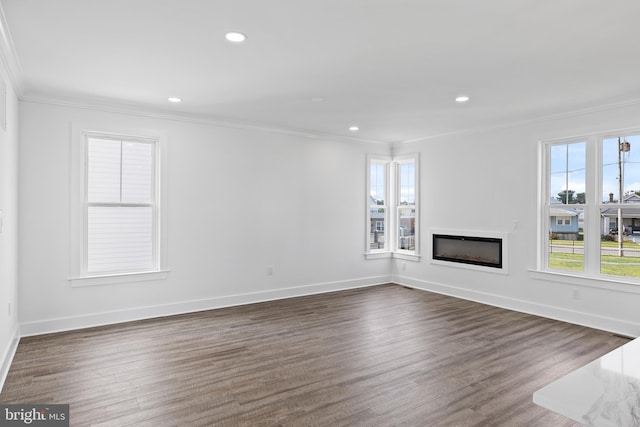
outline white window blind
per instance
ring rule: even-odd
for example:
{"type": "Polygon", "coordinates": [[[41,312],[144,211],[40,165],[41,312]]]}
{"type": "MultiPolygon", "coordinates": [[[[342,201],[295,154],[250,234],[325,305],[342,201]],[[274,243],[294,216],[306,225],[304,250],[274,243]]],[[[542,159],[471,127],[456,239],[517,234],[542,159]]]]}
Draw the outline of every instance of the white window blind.
{"type": "Polygon", "coordinates": [[[88,274],[120,272],[143,272],[157,269],[156,255],[155,198],[155,144],[151,141],[134,141],[97,137],[87,137],[86,246],[86,270],[88,274]]]}

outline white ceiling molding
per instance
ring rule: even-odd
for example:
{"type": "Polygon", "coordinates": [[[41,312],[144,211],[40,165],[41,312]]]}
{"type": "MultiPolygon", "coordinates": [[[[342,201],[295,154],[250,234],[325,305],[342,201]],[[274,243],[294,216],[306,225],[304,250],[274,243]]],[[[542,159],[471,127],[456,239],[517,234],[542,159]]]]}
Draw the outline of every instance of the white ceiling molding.
{"type": "Polygon", "coordinates": [[[356,137],[350,137],[341,135],[297,129],[292,129],[271,126],[267,124],[233,121],[222,118],[202,117],[187,114],[183,115],[169,113],[147,109],[140,109],[119,105],[105,103],[62,99],[53,97],[26,95],[19,98],[23,102],[29,102],[81,109],[128,115],[149,118],[220,127],[251,131],[255,131],[273,133],[311,139],[325,139],[344,142],[366,144],[389,144],[388,142],[356,137]]]}
{"type": "Polygon", "coordinates": [[[614,110],[640,104],[640,99],[633,99],[631,100],[608,104],[597,107],[571,111],[553,115],[549,115],[534,117],[530,119],[507,122],[499,124],[473,128],[463,129],[455,131],[405,140],[393,142],[393,144],[404,144],[415,143],[455,135],[462,135],[492,131],[533,124],[540,123],[595,113],[605,111],[614,110]]]}
{"type": "Polygon", "coordinates": [[[316,2],[242,0],[198,1],[188,6],[177,0],[162,2],[162,8],[153,0],[130,2],[67,0],[0,0],[0,57],[22,99],[57,98],[75,103],[179,117],[188,116],[218,125],[257,129],[315,137],[330,137],[362,142],[405,143],[573,116],[627,105],[640,97],[637,81],[640,59],[634,52],[640,29],[634,20],[640,13],[640,2],[626,1],[612,7],[609,3],[572,0],[549,2],[496,0],[492,2],[468,2],[462,6],[447,0],[402,3],[402,8],[392,2],[369,2],[363,15],[360,3],[331,0],[316,2]],[[230,26],[249,35],[248,43],[233,45],[223,39],[230,26]],[[605,23],[616,23],[617,31],[592,31],[605,23]],[[470,97],[469,103],[454,102],[462,93],[470,97]],[[183,103],[170,104],[167,97],[182,97],[183,103]],[[348,127],[357,123],[360,129],[356,135],[348,127]]]}

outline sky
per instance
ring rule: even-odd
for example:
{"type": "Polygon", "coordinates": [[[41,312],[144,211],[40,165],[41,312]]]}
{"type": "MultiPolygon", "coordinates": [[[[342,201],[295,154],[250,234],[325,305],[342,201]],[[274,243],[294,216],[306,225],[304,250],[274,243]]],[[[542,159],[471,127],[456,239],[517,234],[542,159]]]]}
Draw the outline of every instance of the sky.
{"type": "MultiPolygon", "coordinates": [[[[415,192],[416,178],[415,163],[411,162],[409,163],[398,163],[398,181],[400,204],[415,204],[415,192]]],[[[385,191],[385,182],[386,178],[385,171],[385,163],[372,163],[370,169],[370,195],[376,200],[380,201],[384,199],[385,191]]]]}
{"type": "Polygon", "coordinates": [[[385,182],[386,178],[385,169],[385,163],[372,163],[370,170],[370,195],[377,201],[381,201],[384,205],[385,191],[385,182]]]}
{"type": "MultiPolygon", "coordinates": [[[[586,180],[586,142],[555,145],[551,147],[551,162],[550,197],[556,197],[558,193],[567,188],[573,190],[576,194],[585,192],[586,180]]],[[[617,138],[607,138],[603,140],[601,157],[602,183],[601,201],[609,201],[609,193],[614,193],[614,200],[618,199],[618,154],[617,147],[619,142],[617,138]]],[[[640,191],[640,135],[630,135],[623,139],[630,143],[630,151],[622,154],[623,180],[624,192],[633,191],[640,191]]],[[[595,171],[591,171],[590,175],[594,175],[595,171]]]]}

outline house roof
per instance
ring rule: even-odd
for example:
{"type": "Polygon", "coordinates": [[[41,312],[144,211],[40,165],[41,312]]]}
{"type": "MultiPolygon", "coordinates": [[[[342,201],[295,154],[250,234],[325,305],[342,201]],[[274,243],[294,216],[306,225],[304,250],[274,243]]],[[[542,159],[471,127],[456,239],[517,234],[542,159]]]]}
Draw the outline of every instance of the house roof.
{"type": "MultiPolygon", "coordinates": [[[[623,218],[640,218],[640,207],[636,208],[623,208],[622,211],[623,218]]],[[[618,217],[618,208],[610,208],[608,209],[604,209],[601,213],[602,216],[611,217],[618,217]]]]}
{"type": "MultiPolygon", "coordinates": [[[[640,207],[634,207],[632,206],[640,204],[640,196],[634,193],[624,195],[623,200],[623,204],[631,206],[629,207],[625,206],[622,209],[623,218],[640,218],[640,207]]],[[[601,215],[609,217],[618,217],[618,208],[609,208],[602,210],[601,215]]]]}
{"type": "Polygon", "coordinates": [[[373,219],[383,219],[385,215],[383,214],[385,213],[378,212],[378,208],[374,207],[376,206],[376,200],[374,197],[370,196],[370,218],[373,219]]]}
{"type": "Polygon", "coordinates": [[[624,197],[623,199],[625,203],[640,203],[640,196],[634,193],[633,193],[624,197]]]}
{"type": "Polygon", "coordinates": [[[576,210],[566,208],[550,207],[550,216],[578,216],[578,212],[574,211],[576,210]]]}

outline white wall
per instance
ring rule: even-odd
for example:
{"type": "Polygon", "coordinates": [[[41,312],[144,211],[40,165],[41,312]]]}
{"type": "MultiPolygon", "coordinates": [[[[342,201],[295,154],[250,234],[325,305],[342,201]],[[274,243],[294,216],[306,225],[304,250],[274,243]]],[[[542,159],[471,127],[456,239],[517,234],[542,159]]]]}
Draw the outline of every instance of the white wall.
{"type": "Polygon", "coordinates": [[[387,146],[318,139],[31,102],[20,102],[20,247],[19,258],[20,298],[20,325],[26,335],[140,318],[386,282],[392,278],[399,283],[634,336],[640,335],[640,295],[638,287],[597,288],[589,281],[554,281],[531,272],[536,268],[537,215],[537,147],[540,140],[640,126],[640,105],[634,105],[488,131],[446,136],[411,144],[395,144],[394,155],[421,152],[421,217],[422,261],[364,260],[365,153],[390,154],[387,146]],[[71,287],[69,281],[69,226],[69,182],[69,147],[72,122],[103,123],[107,126],[160,129],[168,132],[169,277],[165,280],[89,287],[71,287]],[[430,228],[509,232],[509,275],[505,275],[430,264],[427,238],[430,228]],[[580,289],[581,300],[572,299],[573,289],[580,289]],[[268,265],[274,266],[274,276],[265,274],[268,265]],[[512,230],[513,220],[519,221],[519,230],[512,230]]]}
{"type": "Polygon", "coordinates": [[[0,75],[6,84],[7,88],[7,130],[0,129],[0,209],[3,213],[3,223],[0,235],[0,384],[2,384],[6,375],[18,341],[18,305],[17,301],[18,289],[18,100],[14,90],[4,70],[0,70],[0,75]]]}
{"type": "Polygon", "coordinates": [[[390,154],[388,146],[316,139],[261,131],[238,129],[25,101],[21,102],[20,181],[20,321],[23,335],[262,300],[386,282],[390,280],[390,260],[364,261],[365,242],[365,153],[390,154]],[[69,147],[72,122],[102,123],[106,126],[163,130],[168,133],[168,189],[169,277],[165,280],[87,287],[71,287],[69,280],[69,229],[79,224],[69,224],[69,147]],[[274,276],[266,275],[267,266],[274,266],[274,276]]]}
{"type": "Polygon", "coordinates": [[[537,213],[537,143],[543,140],[640,126],[640,104],[623,107],[494,130],[446,136],[415,143],[394,145],[394,155],[419,152],[421,157],[421,233],[423,257],[419,263],[393,260],[394,281],[407,285],[590,326],[633,336],[640,336],[640,286],[606,285],[613,289],[598,289],[601,283],[585,280],[566,280],[554,281],[531,272],[536,269],[537,213]],[[429,258],[429,228],[442,229],[509,232],[509,275],[431,264],[429,258]],[[581,292],[581,300],[572,299],[573,288],[581,292]],[[519,230],[513,230],[513,220],[519,221],[519,230]]]}

